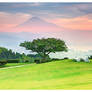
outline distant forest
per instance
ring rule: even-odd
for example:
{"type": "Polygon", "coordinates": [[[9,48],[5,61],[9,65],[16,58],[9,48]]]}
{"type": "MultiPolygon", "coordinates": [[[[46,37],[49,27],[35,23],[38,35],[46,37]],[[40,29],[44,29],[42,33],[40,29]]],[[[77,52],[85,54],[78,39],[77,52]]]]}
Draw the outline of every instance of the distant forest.
{"type": "Polygon", "coordinates": [[[14,59],[12,60],[17,59],[21,62],[26,62],[31,59],[31,62],[34,58],[39,57],[39,55],[29,54],[27,55],[23,53],[21,54],[17,52],[13,52],[11,49],[3,48],[5,47],[0,47],[0,60],[7,60],[14,59]]]}

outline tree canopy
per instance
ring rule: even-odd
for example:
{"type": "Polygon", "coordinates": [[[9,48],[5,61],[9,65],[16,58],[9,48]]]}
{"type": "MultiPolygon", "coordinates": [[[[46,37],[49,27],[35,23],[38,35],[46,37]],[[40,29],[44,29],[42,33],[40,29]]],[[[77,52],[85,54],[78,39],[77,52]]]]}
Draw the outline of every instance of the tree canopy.
{"type": "Polygon", "coordinates": [[[17,53],[13,52],[10,48],[9,51],[7,48],[1,47],[0,48],[0,60],[5,59],[14,59],[22,57],[21,56],[21,54],[16,52],[17,53]]]}
{"type": "Polygon", "coordinates": [[[33,52],[37,52],[41,57],[45,59],[51,52],[54,53],[56,52],[67,51],[67,47],[64,41],[59,39],[53,38],[44,38],[40,39],[35,39],[32,41],[26,41],[20,44],[20,46],[25,47],[27,51],[28,50],[31,50],[33,52]]]}

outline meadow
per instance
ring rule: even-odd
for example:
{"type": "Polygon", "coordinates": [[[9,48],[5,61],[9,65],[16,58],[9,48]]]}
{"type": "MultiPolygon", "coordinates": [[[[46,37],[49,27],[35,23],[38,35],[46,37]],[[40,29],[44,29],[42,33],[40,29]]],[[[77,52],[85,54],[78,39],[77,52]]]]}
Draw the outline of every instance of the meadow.
{"type": "Polygon", "coordinates": [[[7,63],[6,65],[0,66],[0,68],[4,68],[16,66],[25,65],[30,63],[7,63]]]}
{"type": "MultiPolygon", "coordinates": [[[[51,62],[39,64],[30,64],[22,67],[18,67],[9,69],[1,69],[0,72],[0,89],[27,89],[25,90],[32,89],[56,89],[73,90],[84,90],[92,89],[92,62],[88,63],[82,62],[75,62],[71,60],[67,59],[65,60],[53,61],[51,62]]],[[[12,67],[12,64],[11,65],[12,67]]]]}

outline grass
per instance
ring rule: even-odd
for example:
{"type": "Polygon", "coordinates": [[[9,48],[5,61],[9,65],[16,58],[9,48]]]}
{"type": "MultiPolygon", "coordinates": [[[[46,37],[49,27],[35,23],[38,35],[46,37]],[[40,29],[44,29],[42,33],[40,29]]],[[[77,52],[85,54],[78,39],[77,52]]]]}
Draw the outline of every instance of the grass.
{"type": "Polygon", "coordinates": [[[1,66],[0,67],[1,68],[11,67],[16,66],[28,64],[29,63],[8,63],[8,64],[1,66]]]}
{"type": "Polygon", "coordinates": [[[34,64],[26,66],[14,68],[10,69],[0,70],[0,89],[62,89],[71,90],[69,89],[73,90],[76,89],[74,90],[83,89],[81,90],[87,89],[91,89],[92,91],[92,61],[91,63],[79,62],[74,62],[70,60],[63,60],[59,61],[55,61],[47,63],[39,64],[34,64]]]}

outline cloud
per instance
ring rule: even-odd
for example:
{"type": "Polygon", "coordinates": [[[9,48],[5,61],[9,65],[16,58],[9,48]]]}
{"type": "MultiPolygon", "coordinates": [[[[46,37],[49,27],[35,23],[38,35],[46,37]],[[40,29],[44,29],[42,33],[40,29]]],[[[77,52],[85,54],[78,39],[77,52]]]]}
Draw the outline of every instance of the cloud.
{"type": "Polygon", "coordinates": [[[25,21],[30,17],[31,17],[31,15],[23,13],[16,13],[16,14],[4,12],[0,12],[0,32],[5,31],[7,32],[8,31],[13,27],[14,27],[19,24],[25,21]]]}
{"type": "Polygon", "coordinates": [[[68,30],[81,30],[82,31],[87,30],[88,32],[88,30],[92,31],[92,14],[88,14],[88,15],[78,17],[72,18],[58,18],[51,20],[47,20],[54,23],[61,27],[62,27],[68,30]]]}
{"type": "Polygon", "coordinates": [[[47,32],[51,31],[52,32],[61,30],[61,28],[60,28],[56,25],[52,23],[47,22],[42,19],[38,18],[38,20],[35,19],[36,18],[38,17],[34,17],[34,20],[34,21],[31,20],[33,17],[31,19],[30,15],[24,14],[20,14],[18,13],[15,15],[8,13],[1,13],[1,17],[0,15],[1,20],[0,25],[1,27],[0,32],[29,32],[36,33],[43,32],[47,32]],[[18,26],[21,25],[23,26],[18,26]],[[27,25],[26,23],[27,21],[27,25]]]}
{"type": "Polygon", "coordinates": [[[30,3],[26,3],[28,2],[24,3],[13,3],[12,2],[11,7],[15,8],[19,8],[30,7],[37,7],[42,5],[43,4],[38,2],[30,3]]]}
{"type": "Polygon", "coordinates": [[[84,14],[88,14],[92,13],[91,9],[92,11],[92,3],[83,3],[75,5],[76,9],[77,8],[82,12],[84,12],[84,14]]]}
{"type": "Polygon", "coordinates": [[[85,51],[73,50],[74,49],[70,50],[72,49],[68,50],[68,52],[62,52],[50,53],[50,57],[53,58],[57,58],[61,59],[67,57],[71,59],[83,58],[84,59],[91,55],[92,55],[92,51],[85,51]]]}
{"type": "Polygon", "coordinates": [[[0,11],[4,12],[17,13],[28,13],[34,15],[34,14],[36,15],[40,15],[42,16],[43,14],[43,18],[45,15],[45,17],[52,14],[53,15],[55,14],[56,16],[54,17],[61,17],[72,18],[85,15],[85,14],[89,14],[92,13],[92,3],[88,4],[90,3],[42,3],[38,2],[34,3],[30,2],[32,3],[0,3],[0,11]],[[61,16],[64,15],[66,16],[61,16]]]}

